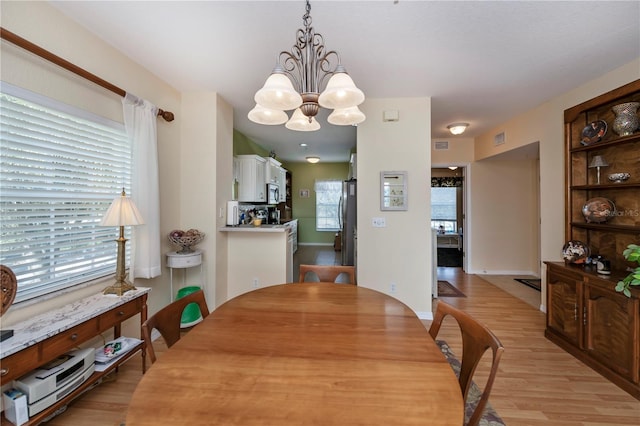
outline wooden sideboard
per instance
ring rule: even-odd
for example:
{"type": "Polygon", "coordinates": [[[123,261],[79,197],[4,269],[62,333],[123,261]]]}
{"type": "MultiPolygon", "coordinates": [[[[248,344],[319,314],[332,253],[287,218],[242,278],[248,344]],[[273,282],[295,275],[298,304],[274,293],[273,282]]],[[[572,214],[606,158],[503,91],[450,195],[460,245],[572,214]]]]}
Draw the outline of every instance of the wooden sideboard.
{"type": "Polygon", "coordinates": [[[615,285],[622,276],[604,276],[596,273],[595,267],[555,262],[544,262],[547,266],[547,316],[545,336],[550,340],[638,399],[640,399],[640,291],[632,288],[632,295],[629,299],[623,294],[615,291],[615,285]]]}
{"type": "MultiPolygon", "coordinates": [[[[147,320],[147,295],[150,288],[138,288],[120,297],[97,294],[78,301],[58,309],[47,312],[11,326],[15,335],[1,343],[0,350],[0,379],[3,386],[44,364],[113,328],[114,338],[120,337],[122,322],[140,313],[140,324],[147,320]]],[[[142,356],[142,371],[146,371],[146,348],[143,341],[129,352],[108,366],[106,370],[94,373],[87,381],[56,403],[30,418],[28,425],[35,425],[47,419],[124,362],[140,351],[142,356]]],[[[3,416],[1,422],[2,426],[10,424],[3,416]]]]}

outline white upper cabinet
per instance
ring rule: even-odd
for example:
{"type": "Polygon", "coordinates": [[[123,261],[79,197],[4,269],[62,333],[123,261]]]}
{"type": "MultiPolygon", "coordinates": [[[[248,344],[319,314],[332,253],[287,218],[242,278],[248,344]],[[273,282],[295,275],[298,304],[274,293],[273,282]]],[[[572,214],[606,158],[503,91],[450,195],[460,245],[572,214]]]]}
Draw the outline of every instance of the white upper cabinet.
{"type": "Polygon", "coordinates": [[[238,191],[238,201],[247,202],[266,202],[266,172],[267,160],[257,155],[239,155],[235,157],[237,161],[238,191]]]}

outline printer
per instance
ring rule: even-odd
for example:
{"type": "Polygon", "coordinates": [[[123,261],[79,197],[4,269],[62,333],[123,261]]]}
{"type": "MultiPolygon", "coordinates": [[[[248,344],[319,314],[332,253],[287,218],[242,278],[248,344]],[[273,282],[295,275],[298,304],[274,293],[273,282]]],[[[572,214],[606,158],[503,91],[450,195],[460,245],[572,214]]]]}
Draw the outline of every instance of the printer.
{"type": "Polygon", "coordinates": [[[95,369],[95,348],[86,348],[72,351],[60,356],[52,361],[25,375],[14,381],[14,387],[22,391],[27,397],[29,416],[33,416],[67,396],[90,378],[95,369]]]}

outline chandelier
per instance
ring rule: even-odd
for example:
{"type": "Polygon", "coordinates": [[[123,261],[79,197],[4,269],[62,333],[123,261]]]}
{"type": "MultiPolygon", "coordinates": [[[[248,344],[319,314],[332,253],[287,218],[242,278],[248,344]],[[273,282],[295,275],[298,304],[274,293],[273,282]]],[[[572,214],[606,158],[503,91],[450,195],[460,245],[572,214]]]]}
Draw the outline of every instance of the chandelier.
{"type": "Polygon", "coordinates": [[[312,131],[320,129],[320,125],[315,118],[320,108],[334,109],[327,119],[333,125],[355,125],[365,120],[365,115],[356,107],[365,100],[364,92],[358,89],[342,64],[336,51],[325,51],[323,35],[315,33],[311,25],[310,2],[306,0],[306,12],[303,16],[304,28],[299,28],[296,33],[296,42],[290,52],[284,50],[278,54],[275,67],[262,88],[257,91],[254,98],[256,105],[248,114],[248,118],[255,123],[267,125],[277,125],[284,124],[288,129],[300,131],[312,131]],[[327,78],[330,78],[321,94],[320,89],[327,78]],[[294,110],[290,119],[285,111],[294,110]]]}

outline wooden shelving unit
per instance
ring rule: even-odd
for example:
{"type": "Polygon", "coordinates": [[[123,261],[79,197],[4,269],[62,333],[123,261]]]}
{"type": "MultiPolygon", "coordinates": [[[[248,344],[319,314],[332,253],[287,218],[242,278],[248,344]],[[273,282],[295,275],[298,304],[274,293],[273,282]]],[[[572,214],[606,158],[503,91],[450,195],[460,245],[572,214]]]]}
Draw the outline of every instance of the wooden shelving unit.
{"type": "Polygon", "coordinates": [[[595,265],[547,262],[547,308],[545,336],[635,397],[640,399],[640,289],[632,289],[630,298],[615,291],[616,282],[628,274],[627,268],[636,266],[624,260],[623,252],[629,244],[640,244],[640,128],[630,135],[618,136],[613,129],[615,115],[611,107],[625,102],[640,102],[640,79],[566,110],[564,115],[565,127],[565,241],[577,240],[589,247],[592,257],[601,256],[611,262],[611,275],[599,274],[595,265]],[[616,211],[602,219],[588,221],[583,214],[583,207],[599,196],[614,203],[616,211]],[[584,140],[583,132],[590,124],[600,120],[607,122],[607,132],[598,140],[584,140]],[[596,155],[602,156],[609,165],[601,168],[599,184],[597,180],[597,169],[589,166],[596,155]],[[627,182],[616,183],[608,181],[608,174],[621,172],[631,173],[627,182]]]}

